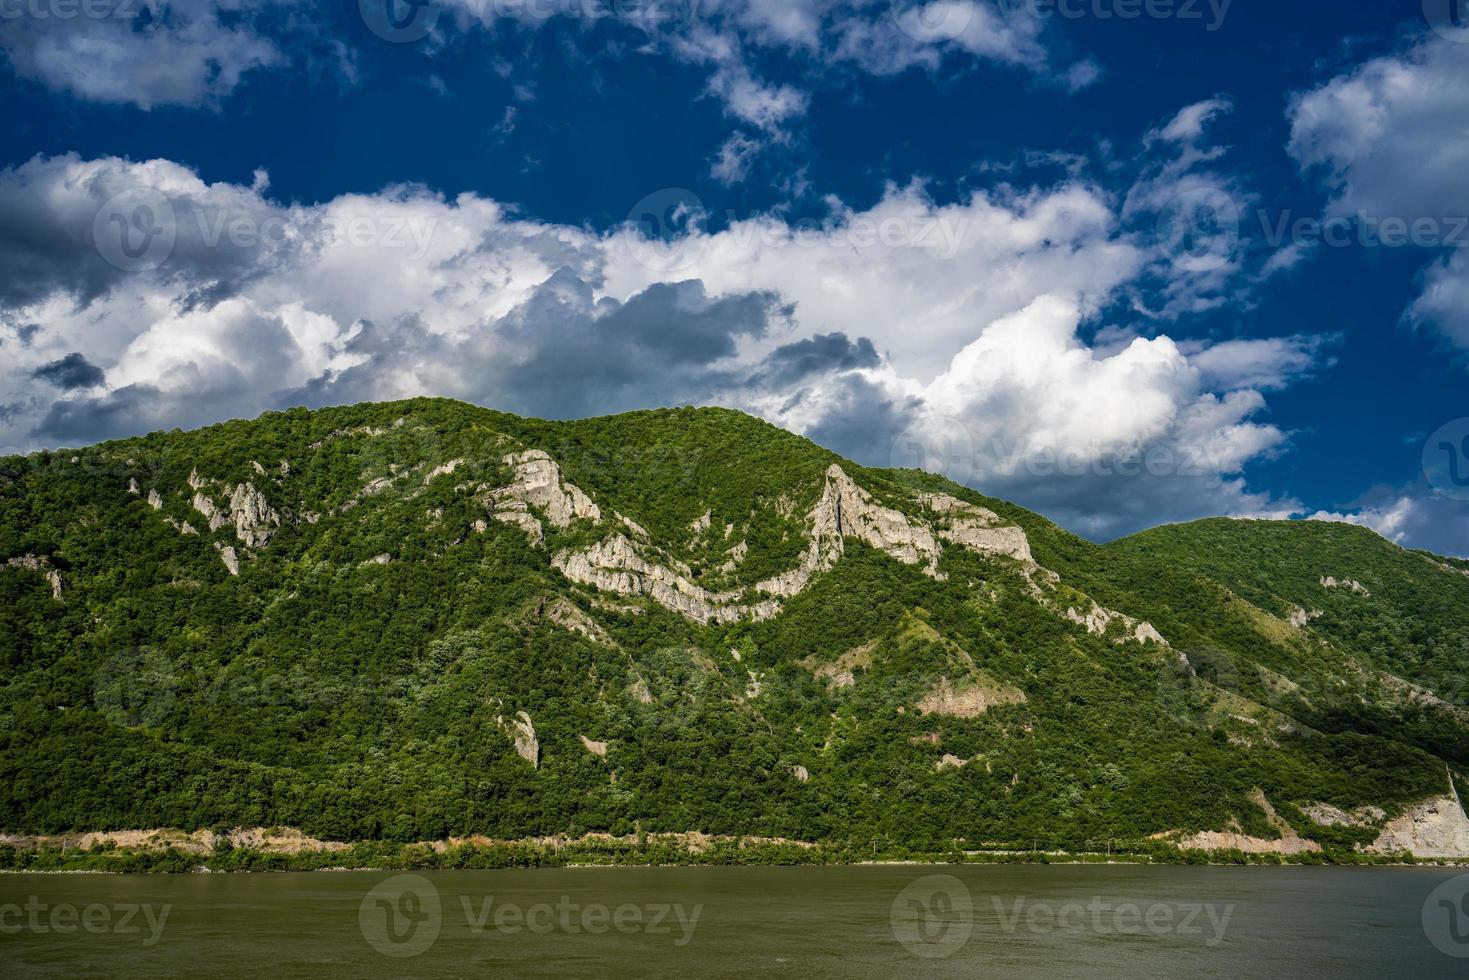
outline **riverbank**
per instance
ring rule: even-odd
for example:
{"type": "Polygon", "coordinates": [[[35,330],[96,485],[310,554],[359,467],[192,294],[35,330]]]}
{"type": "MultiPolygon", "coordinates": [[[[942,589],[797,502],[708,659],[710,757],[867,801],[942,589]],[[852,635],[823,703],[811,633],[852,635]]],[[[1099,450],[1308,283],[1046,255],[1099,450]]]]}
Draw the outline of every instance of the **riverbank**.
{"type": "Polygon", "coordinates": [[[1469,864],[1467,858],[1416,858],[1409,854],[1383,855],[1331,850],[1303,853],[1248,853],[1237,850],[1184,850],[1161,841],[1120,842],[1106,850],[978,848],[959,846],[946,850],[911,849],[867,842],[806,842],[754,837],[721,837],[699,834],[588,835],[580,838],[548,837],[517,840],[465,839],[412,843],[382,841],[322,842],[285,828],[222,832],[140,831],[31,837],[12,835],[0,838],[0,872],[53,873],[212,873],[371,870],[473,870],[588,867],[924,865],[957,864],[1039,865],[1052,864],[1455,866],[1469,864]]]}

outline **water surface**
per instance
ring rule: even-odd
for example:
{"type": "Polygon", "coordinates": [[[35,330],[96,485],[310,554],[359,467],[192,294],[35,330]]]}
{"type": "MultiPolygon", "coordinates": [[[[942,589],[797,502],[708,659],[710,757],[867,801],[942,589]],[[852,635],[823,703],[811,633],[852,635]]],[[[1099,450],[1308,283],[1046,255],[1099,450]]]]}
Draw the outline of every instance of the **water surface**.
{"type": "Polygon", "coordinates": [[[144,876],[76,875],[0,875],[0,975],[27,977],[385,978],[390,977],[830,977],[1167,978],[1426,978],[1468,975],[1469,937],[1469,879],[1455,871],[1399,868],[885,867],[596,869],[471,872],[144,876]]]}

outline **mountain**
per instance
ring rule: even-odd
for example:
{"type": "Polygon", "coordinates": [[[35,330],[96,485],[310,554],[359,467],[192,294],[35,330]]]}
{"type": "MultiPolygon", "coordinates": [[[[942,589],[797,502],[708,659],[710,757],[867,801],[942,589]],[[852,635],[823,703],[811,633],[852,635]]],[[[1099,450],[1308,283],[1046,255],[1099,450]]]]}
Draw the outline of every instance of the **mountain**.
{"type": "Polygon", "coordinates": [[[14,835],[161,828],[292,827],[321,840],[399,842],[674,833],[844,843],[875,853],[1042,846],[1080,850],[1119,840],[1141,847],[1309,853],[1469,854],[1469,824],[1456,800],[1468,771],[1469,565],[1402,549],[1359,527],[1218,520],[1158,529],[1100,547],[1022,509],[922,472],[865,469],[765,422],[725,409],[660,410],[573,422],[528,420],[455,402],[423,400],[266,415],[257,420],[0,460],[0,828],[14,835]]]}

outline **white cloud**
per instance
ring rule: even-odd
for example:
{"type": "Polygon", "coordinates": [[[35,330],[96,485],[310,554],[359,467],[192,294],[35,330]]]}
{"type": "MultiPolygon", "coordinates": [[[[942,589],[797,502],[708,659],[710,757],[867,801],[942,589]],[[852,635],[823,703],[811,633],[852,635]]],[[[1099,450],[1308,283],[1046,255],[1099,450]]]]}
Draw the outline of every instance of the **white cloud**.
{"type": "Polygon", "coordinates": [[[1206,513],[1270,514],[1296,505],[1248,490],[1244,468],[1286,447],[1287,434],[1262,420],[1267,392],[1312,369],[1316,349],[1301,339],[1187,345],[1110,331],[1107,347],[1087,347],[1080,332],[1146,269],[1146,255],[1122,234],[1106,197],[1082,183],[936,204],[919,185],[892,189],[866,212],[832,201],[827,221],[808,228],[763,214],[711,234],[696,227],[660,245],[625,227],[604,233],[528,220],[474,194],[448,199],[411,186],[340,197],[315,206],[282,206],[267,198],[263,173],[249,186],[207,183],[177,163],[59,157],[0,172],[0,249],[24,275],[5,284],[6,361],[0,444],[73,443],[164,426],[198,424],[279,406],[440,394],[538,415],[580,415],[668,403],[719,403],[749,409],[877,465],[906,464],[902,445],[959,445],[963,469],[950,474],[1027,503],[1098,537],[1206,513]],[[99,208],[119,189],[141,185],[166,192],[176,226],[172,254],[160,265],[127,274],[104,261],[92,238],[99,208]],[[66,395],[32,373],[77,351],[105,374],[104,386],[66,395]],[[19,324],[38,324],[22,343],[19,324]]]}
{"type": "Polygon", "coordinates": [[[1356,507],[1343,511],[1319,511],[1308,516],[1310,520],[1350,523],[1371,528],[1386,538],[1405,547],[1420,548],[1447,555],[1469,557],[1469,503],[1438,495],[1420,483],[1398,488],[1380,487],[1368,493],[1356,507]]]}
{"type": "Polygon", "coordinates": [[[817,226],[793,225],[771,215],[752,216],[712,235],[696,227],[652,261],[638,232],[628,228],[609,237],[606,259],[607,291],[624,298],[675,271],[680,276],[700,279],[715,295],[773,288],[796,305],[801,322],[812,332],[842,331],[871,338],[889,353],[899,369],[925,379],[935,376],[987,323],[1048,293],[1073,294],[1089,310],[1138,273],[1144,259],[1137,246],[1117,237],[1116,219],[1102,193],[1087,185],[1068,183],[1051,190],[1005,196],[977,193],[962,202],[938,206],[919,185],[889,189],[882,201],[860,213],[832,201],[829,217],[817,226]]]}
{"type": "Polygon", "coordinates": [[[91,0],[72,6],[72,16],[60,16],[61,5],[33,4],[26,8],[49,14],[43,17],[22,12],[0,18],[0,47],[18,75],[87,100],[108,103],[131,103],[145,110],[168,105],[197,106],[214,104],[235,89],[247,72],[286,64],[281,51],[254,23],[257,14],[282,0],[148,0],[91,0]]]}
{"type": "Polygon", "coordinates": [[[1159,129],[1151,131],[1145,138],[1145,142],[1163,141],[1186,144],[1195,144],[1204,136],[1208,125],[1215,117],[1232,111],[1233,103],[1225,98],[1215,98],[1192,104],[1179,111],[1169,123],[1159,129]]]}
{"type": "Polygon", "coordinates": [[[1435,325],[1453,344],[1469,348],[1469,262],[1463,255],[1469,244],[1469,131],[1463,123],[1469,116],[1469,45],[1431,36],[1398,55],[1376,58],[1294,99],[1289,112],[1292,129],[1289,150],[1304,170],[1320,175],[1330,194],[1329,215],[1354,217],[1373,226],[1394,218],[1408,224],[1425,222],[1435,230],[1427,237],[1431,243],[1458,247],[1426,269],[1423,293],[1406,312],[1414,322],[1435,325]]]}

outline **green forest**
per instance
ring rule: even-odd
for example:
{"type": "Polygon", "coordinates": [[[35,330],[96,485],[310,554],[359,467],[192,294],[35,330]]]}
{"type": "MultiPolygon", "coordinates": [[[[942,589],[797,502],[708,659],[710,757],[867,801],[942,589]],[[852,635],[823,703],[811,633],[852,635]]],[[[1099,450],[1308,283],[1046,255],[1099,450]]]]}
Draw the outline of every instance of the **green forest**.
{"type": "Polygon", "coordinates": [[[1027,511],[921,472],[868,470],[757,419],[721,409],[662,410],[574,422],[528,420],[450,401],[420,401],[268,414],[258,419],[0,461],[0,830],[20,835],[149,828],[295,827],[316,838],[389,848],[477,835],[505,841],[549,835],[686,833],[808,841],[849,856],[1014,848],[1080,851],[1157,834],[1226,829],[1274,840],[1282,832],[1250,798],[1259,789],[1291,827],[1341,855],[1374,840],[1375,828],[1315,825],[1302,806],[1401,808],[1448,791],[1447,770],[1469,772],[1469,572],[1463,563],[1402,549],[1367,530],[1346,525],[1215,520],[1153,530],[1107,545],[1092,544],[1027,511]],[[703,624],[642,595],[611,594],[567,578],[554,557],[605,540],[624,517],[697,587],[761,602],[759,583],[794,567],[809,548],[809,514],[834,463],[878,503],[920,520],[926,494],[947,494],[1020,527],[1057,594],[1153,624],[1167,646],[1087,631],[1036,590],[1039,573],[1013,558],[945,545],[935,575],[855,539],[771,618],[703,624]],[[543,450],[604,515],[559,526],[534,507],[545,540],[492,513],[522,451],[543,450]],[[247,483],[274,516],[263,544],[196,506],[200,494],[223,510],[247,483]],[[999,693],[967,716],[920,707],[938,684],[999,693]],[[536,761],[516,752],[514,718],[533,719],[536,761]]]}

